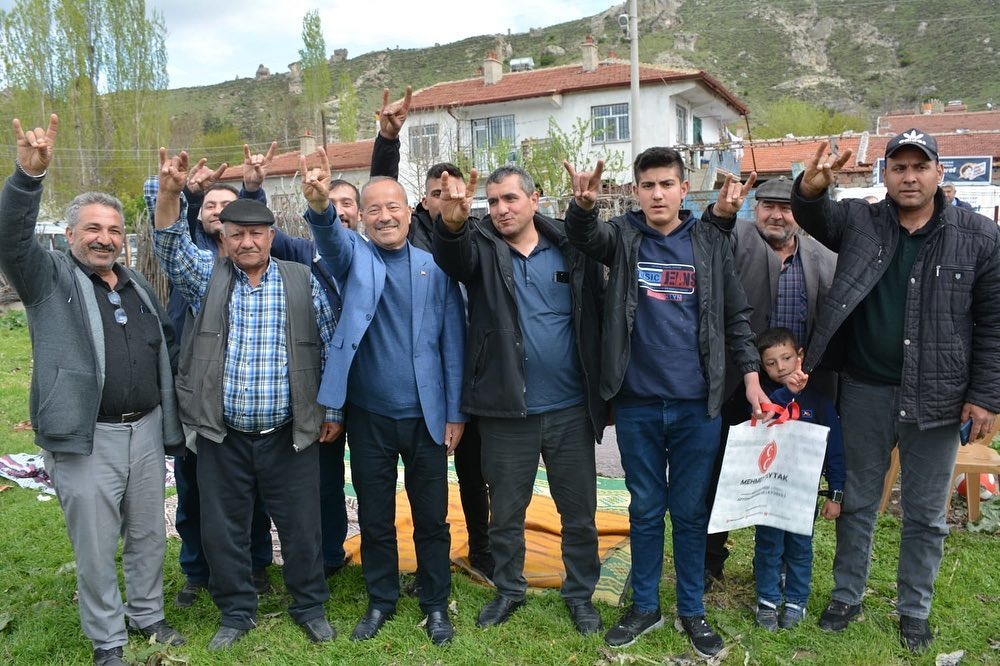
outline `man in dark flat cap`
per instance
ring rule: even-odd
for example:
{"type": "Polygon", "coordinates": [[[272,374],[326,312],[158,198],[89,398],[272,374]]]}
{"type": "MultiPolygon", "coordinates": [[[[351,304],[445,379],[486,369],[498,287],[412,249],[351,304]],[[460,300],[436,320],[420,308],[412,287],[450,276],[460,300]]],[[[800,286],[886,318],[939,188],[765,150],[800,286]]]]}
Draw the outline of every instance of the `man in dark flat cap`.
{"type": "Polygon", "coordinates": [[[183,342],[177,385],[182,422],[197,432],[203,544],[210,569],[209,590],[221,614],[221,626],[207,649],[227,649],[255,625],[257,598],[250,574],[249,532],[254,498],[259,491],[279,532],[284,562],[283,577],[293,600],[288,612],[314,643],[328,641],[335,637],[322,609],[329,593],[324,577],[320,544],[319,465],[317,442],[331,442],[338,436],[342,419],[316,402],[326,348],[332,339],[335,314],[320,285],[307,266],[270,257],[274,216],[261,202],[241,198],[227,205],[219,216],[224,226],[220,239],[225,255],[218,257],[193,245],[181,212],[180,192],[187,178],[188,164],[186,152],[169,159],[162,148],[153,245],[160,263],[196,315],[183,342]]]}

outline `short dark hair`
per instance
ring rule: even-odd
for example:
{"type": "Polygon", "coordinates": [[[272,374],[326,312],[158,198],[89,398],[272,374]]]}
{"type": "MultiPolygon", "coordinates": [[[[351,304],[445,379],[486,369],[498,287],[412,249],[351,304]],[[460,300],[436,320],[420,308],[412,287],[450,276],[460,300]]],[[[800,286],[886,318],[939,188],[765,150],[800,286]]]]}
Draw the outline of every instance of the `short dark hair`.
{"type": "Polygon", "coordinates": [[[773,327],[765,330],[757,336],[757,345],[758,353],[762,355],[765,350],[784,344],[788,344],[798,351],[799,347],[794,334],[790,329],[782,327],[773,327]]]}
{"type": "Polygon", "coordinates": [[[232,193],[234,197],[239,198],[239,190],[234,186],[228,183],[215,183],[203,192],[206,196],[209,192],[216,191],[226,191],[232,193]]]}
{"type": "Polygon", "coordinates": [[[328,189],[332,192],[335,188],[346,186],[353,190],[356,203],[360,208],[360,194],[358,188],[352,183],[343,179],[335,179],[330,181],[328,189]]]}
{"type": "Polygon", "coordinates": [[[652,168],[663,167],[676,167],[681,181],[685,180],[685,169],[683,159],[677,150],[667,147],[651,147],[641,152],[635,159],[633,163],[633,171],[634,183],[638,185],[640,173],[652,168]]]}
{"type": "Polygon", "coordinates": [[[425,183],[433,179],[437,179],[441,177],[443,173],[448,173],[449,176],[464,180],[464,175],[460,168],[451,163],[443,162],[432,165],[428,170],[426,174],[425,183]]]}
{"type": "Polygon", "coordinates": [[[513,165],[507,165],[496,168],[489,176],[486,181],[487,185],[492,184],[499,184],[508,177],[515,176],[519,177],[521,189],[529,197],[536,193],[535,184],[532,177],[523,168],[513,165]]]}

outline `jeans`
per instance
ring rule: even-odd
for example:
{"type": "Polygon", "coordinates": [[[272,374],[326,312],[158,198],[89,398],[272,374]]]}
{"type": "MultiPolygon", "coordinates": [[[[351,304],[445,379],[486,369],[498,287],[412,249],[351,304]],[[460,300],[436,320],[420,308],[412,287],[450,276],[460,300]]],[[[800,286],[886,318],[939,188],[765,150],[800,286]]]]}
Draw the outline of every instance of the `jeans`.
{"type": "Polygon", "coordinates": [[[767,526],[757,525],[755,539],[754,567],[757,599],[767,601],[779,607],[784,595],[785,602],[798,605],[804,608],[807,604],[810,591],[813,553],[812,535],[803,535],[767,526]],[[783,563],[786,568],[786,578],[783,595],[781,588],[781,573],[783,563]]]}
{"type": "Polygon", "coordinates": [[[890,461],[891,450],[898,442],[901,474],[902,528],[897,576],[897,609],[901,615],[925,619],[929,616],[934,584],[943,555],[943,541],[948,532],[946,521],[946,501],[951,491],[951,480],[959,442],[959,423],[920,431],[915,423],[898,420],[898,386],[866,384],[843,373],[840,392],[840,410],[844,441],[847,473],[841,514],[837,521],[837,543],[834,564],[833,600],[853,605],[861,602],[869,574],[876,515],[890,461]]]}
{"type": "Polygon", "coordinates": [[[664,518],[668,509],[672,522],[672,537],[676,583],[677,613],[683,617],[703,615],[704,562],[709,514],[706,504],[706,496],[719,443],[721,418],[709,418],[705,400],[671,400],[648,404],[636,404],[616,399],[615,410],[618,441],[627,487],[631,495],[629,510],[632,559],[633,604],[642,612],[659,610],[659,583],[662,573],[664,549],[664,518]],[[669,463],[671,481],[668,487],[667,468],[669,463]]]}

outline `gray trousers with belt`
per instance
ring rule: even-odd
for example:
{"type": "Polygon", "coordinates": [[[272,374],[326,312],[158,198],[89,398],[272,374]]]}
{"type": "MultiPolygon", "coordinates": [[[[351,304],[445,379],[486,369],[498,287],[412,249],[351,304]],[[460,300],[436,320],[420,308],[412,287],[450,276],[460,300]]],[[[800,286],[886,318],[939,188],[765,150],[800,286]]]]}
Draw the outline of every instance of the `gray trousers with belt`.
{"type": "Polygon", "coordinates": [[[122,424],[96,424],[92,455],[45,452],[45,466],[55,486],[75,556],[81,627],[96,649],[107,649],[127,644],[126,615],[133,626],[146,627],[164,618],[162,589],[165,546],[164,495],[165,467],[160,408],[156,408],[137,422],[122,424]],[[120,536],[122,540],[122,558],[127,602],[122,602],[115,560],[120,536]]]}

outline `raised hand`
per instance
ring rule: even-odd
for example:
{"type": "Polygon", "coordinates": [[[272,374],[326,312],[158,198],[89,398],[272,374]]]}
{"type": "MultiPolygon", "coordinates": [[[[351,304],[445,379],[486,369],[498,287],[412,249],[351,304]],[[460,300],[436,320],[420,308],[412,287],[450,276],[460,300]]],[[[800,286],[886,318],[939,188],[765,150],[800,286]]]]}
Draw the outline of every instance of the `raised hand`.
{"type": "Polygon", "coordinates": [[[814,155],[806,160],[805,167],[800,183],[800,194],[806,198],[815,198],[827,190],[834,182],[836,173],[845,165],[852,153],[849,149],[839,156],[827,150],[830,143],[823,141],[814,155]]]}
{"type": "Polygon", "coordinates": [[[191,194],[198,195],[202,194],[216,184],[223,173],[228,167],[227,163],[223,162],[217,169],[213,170],[206,166],[207,159],[202,158],[190,172],[188,176],[187,185],[188,189],[191,194]]]}
{"type": "Polygon", "coordinates": [[[41,176],[46,172],[54,154],[55,142],[58,131],[58,118],[57,114],[51,114],[47,131],[38,126],[33,130],[23,131],[20,121],[15,118],[12,122],[17,147],[16,152],[17,160],[24,172],[32,176],[41,176]]]}
{"type": "Polygon", "coordinates": [[[319,157],[320,165],[311,169],[307,167],[305,156],[300,156],[299,163],[299,170],[302,180],[302,191],[311,209],[318,213],[324,213],[329,205],[329,189],[330,173],[329,162],[325,150],[321,148],[315,151],[319,157]]]}
{"type": "Polygon", "coordinates": [[[445,171],[441,176],[441,215],[444,222],[452,231],[459,231],[470,216],[473,199],[475,195],[478,179],[477,169],[471,169],[468,182],[452,177],[445,171]]]}
{"type": "Polygon", "coordinates": [[[384,88],[383,97],[383,104],[379,116],[380,133],[384,138],[392,140],[397,138],[408,115],[412,94],[412,86],[407,86],[404,97],[390,104],[389,98],[390,94],[389,88],[384,88]]]}
{"type": "Polygon", "coordinates": [[[713,211],[716,216],[724,218],[730,218],[735,217],[742,206],[747,196],[754,186],[757,176],[756,172],[752,172],[744,185],[732,173],[726,173],[726,178],[719,192],[713,211]]]}
{"type": "Polygon", "coordinates": [[[169,158],[166,147],[159,147],[159,154],[160,167],[158,172],[159,190],[158,199],[168,195],[178,196],[184,187],[189,181],[189,171],[197,172],[203,168],[206,160],[204,158],[199,161],[193,170],[189,170],[189,159],[187,151],[183,151],[169,158]]]}
{"type": "Polygon", "coordinates": [[[581,208],[588,211],[594,208],[599,194],[601,181],[605,161],[601,158],[592,172],[577,172],[573,166],[565,159],[563,165],[570,177],[571,188],[576,204],[581,208]]]}
{"type": "Polygon", "coordinates": [[[255,192],[261,188],[269,170],[277,145],[277,141],[272,141],[266,154],[251,154],[248,144],[244,144],[243,181],[243,187],[248,192],[255,192]]]}

